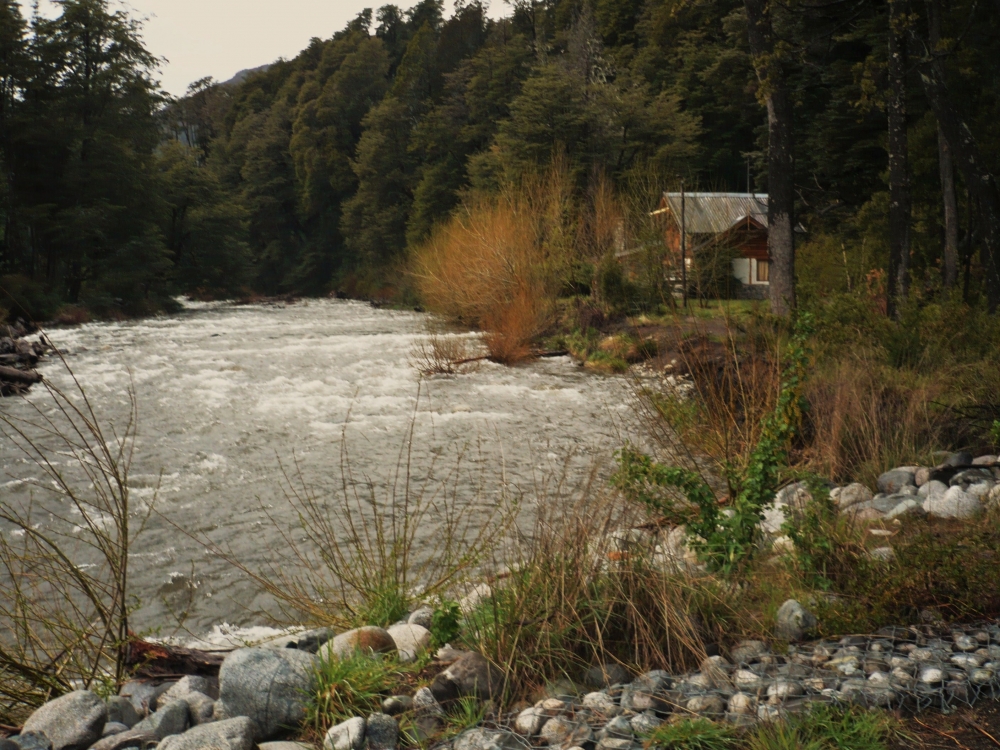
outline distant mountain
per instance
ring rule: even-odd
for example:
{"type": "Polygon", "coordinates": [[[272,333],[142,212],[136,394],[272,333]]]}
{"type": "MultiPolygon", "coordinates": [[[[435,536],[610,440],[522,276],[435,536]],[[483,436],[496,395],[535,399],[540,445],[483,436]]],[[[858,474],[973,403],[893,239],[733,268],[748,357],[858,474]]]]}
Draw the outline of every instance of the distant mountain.
{"type": "Polygon", "coordinates": [[[220,84],[222,86],[235,86],[241,84],[252,75],[259,73],[266,72],[273,64],[266,64],[255,68],[242,70],[237,73],[230,79],[220,84]]]}

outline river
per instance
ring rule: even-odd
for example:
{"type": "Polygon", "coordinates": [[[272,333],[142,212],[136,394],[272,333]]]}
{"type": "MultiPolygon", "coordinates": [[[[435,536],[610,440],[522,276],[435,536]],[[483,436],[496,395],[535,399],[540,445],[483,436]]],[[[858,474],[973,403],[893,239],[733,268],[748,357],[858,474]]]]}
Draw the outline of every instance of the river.
{"type": "MultiPolygon", "coordinates": [[[[408,461],[415,485],[463,459],[465,468],[451,484],[459,502],[481,503],[485,515],[502,488],[533,503],[551,476],[581,482],[596,462],[606,462],[620,442],[628,413],[628,390],[620,379],[588,374],[564,356],[513,367],[485,363],[471,374],[423,377],[412,362],[414,348],[434,324],[428,315],[374,309],[359,302],[318,300],[270,305],[188,304],[180,314],[131,322],[91,324],[49,332],[104,422],[120,426],[127,414],[130,386],[138,402],[138,426],[129,484],[137,517],[152,503],[155,510],[134,545],[130,564],[131,590],[142,604],[131,621],[135,628],[201,634],[224,622],[243,627],[264,624],[275,614],[274,603],[226,560],[210,553],[199,538],[228,549],[252,569],[273,561],[287,543],[278,527],[297,523],[285,497],[281,466],[295,465],[303,484],[334,494],[341,483],[344,454],[355,481],[369,480],[381,498],[398,478],[407,434],[413,434],[408,461]]],[[[27,480],[39,473],[7,440],[0,447],[0,495],[3,503],[24,504],[40,492],[27,480]]],[[[32,403],[48,410],[48,392],[37,387],[26,402],[11,398],[0,403],[9,416],[29,415],[32,403]]],[[[48,381],[66,391],[73,383],[60,361],[50,358],[40,368],[48,381]]]]}

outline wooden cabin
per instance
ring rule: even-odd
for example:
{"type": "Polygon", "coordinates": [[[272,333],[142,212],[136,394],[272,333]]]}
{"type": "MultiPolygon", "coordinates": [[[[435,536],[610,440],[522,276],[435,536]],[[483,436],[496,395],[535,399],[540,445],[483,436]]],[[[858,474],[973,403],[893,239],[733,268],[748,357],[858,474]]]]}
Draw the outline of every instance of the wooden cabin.
{"type": "Polygon", "coordinates": [[[694,255],[712,246],[727,246],[739,252],[739,256],[732,261],[732,274],[742,283],[744,296],[760,298],[767,296],[770,266],[767,237],[768,194],[758,193],[665,192],[657,209],[652,214],[663,219],[667,247],[673,256],[673,268],[680,268],[682,223],[687,236],[686,249],[687,265],[690,270],[694,255]]]}

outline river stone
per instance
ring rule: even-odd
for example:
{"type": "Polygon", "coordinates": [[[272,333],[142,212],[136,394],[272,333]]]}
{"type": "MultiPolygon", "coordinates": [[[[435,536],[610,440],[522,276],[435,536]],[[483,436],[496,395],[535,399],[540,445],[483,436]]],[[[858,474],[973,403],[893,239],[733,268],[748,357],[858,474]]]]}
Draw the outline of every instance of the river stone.
{"type": "Polygon", "coordinates": [[[194,726],[208,723],[214,720],[214,709],[215,701],[207,695],[199,692],[191,692],[186,694],[183,700],[188,704],[190,723],[194,726]]]}
{"type": "Polygon", "coordinates": [[[591,692],[582,697],[582,704],[584,708],[588,708],[596,714],[606,717],[613,717],[620,713],[622,709],[611,696],[603,692],[591,692]]]}
{"type": "Polygon", "coordinates": [[[873,496],[872,492],[865,486],[859,483],[853,483],[837,489],[836,494],[831,493],[831,497],[840,509],[844,510],[859,503],[872,500],[873,496]]]}
{"type": "Polygon", "coordinates": [[[394,643],[399,656],[399,660],[404,663],[409,663],[416,660],[416,658],[430,647],[432,636],[430,631],[422,626],[408,623],[394,625],[387,630],[394,643]]]}
{"type": "Polygon", "coordinates": [[[89,691],[81,690],[66,694],[47,703],[35,711],[24,724],[22,731],[44,733],[52,742],[53,750],[84,750],[101,738],[102,731],[108,717],[108,706],[96,695],[89,691]]]}
{"type": "Polygon", "coordinates": [[[965,451],[951,453],[942,465],[949,468],[964,468],[972,465],[973,458],[972,454],[965,451]]]}
{"type": "Polygon", "coordinates": [[[948,490],[949,486],[943,482],[936,480],[932,480],[921,486],[918,492],[918,496],[924,498],[936,495],[942,495],[948,490]]]}
{"type": "Polygon", "coordinates": [[[602,728],[599,733],[600,738],[608,737],[631,738],[633,734],[633,730],[630,719],[624,716],[618,716],[607,722],[602,728]]]}
{"type": "Polygon", "coordinates": [[[756,709],[757,701],[756,697],[744,692],[737,692],[730,697],[727,706],[727,712],[740,715],[751,715],[755,713],[756,709]]]}
{"type": "Polygon", "coordinates": [[[744,689],[757,689],[763,686],[763,680],[761,676],[751,670],[743,669],[738,669],[733,676],[733,682],[737,688],[744,689]]]}
{"type": "Polygon", "coordinates": [[[129,727],[123,723],[110,721],[106,723],[102,732],[102,739],[108,737],[125,732],[129,731],[129,727]]]}
{"type": "Polygon", "coordinates": [[[323,743],[324,750],[361,750],[365,740],[366,723],[362,717],[355,717],[329,728],[323,743]]]}
{"type": "Polygon", "coordinates": [[[516,718],[514,724],[515,731],[520,734],[529,737],[533,737],[538,735],[548,718],[544,711],[537,707],[530,707],[520,712],[516,718]]]}
{"type": "Polygon", "coordinates": [[[410,614],[407,620],[408,624],[417,625],[426,629],[431,630],[433,623],[434,609],[430,607],[421,607],[410,614]]]}
{"type": "Polygon", "coordinates": [[[927,684],[938,684],[944,680],[944,671],[936,667],[925,667],[920,670],[917,679],[921,682],[927,684]]]}
{"type": "Polygon", "coordinates": [[[816,616],[806,609],[794,599],[789,599],[782,604],[778,611],[776,618],[775,633],[776,637],[793,642],[802,640],[806,632],[815,629],[818,623],[816,616]]]}
{"type": "Polygon", "coordinates": [[[391,696],[382,701],[382,708],[383,712],[391,716],[399,715],[411,710],[414,706],[414,701],[412,697],[403,695],[391,696]]]}
{"type": "Polygon", "coordinates": [[[463,733],[454,739],[452,746],[454,750],[522,750],[523,746],[516,736],[512,732],[491,730],[484,728],[474,728],[463,733]]]}
{"type": "Polygon", "coordinates": [[[315,683],[317,656],[295,649],[244,648],[235,651],[224,659],[220,672],[220,699],[216,706],[227,717],[246,716],[253,720],[255,741],[278,739],[290,728],[298,726],[304,718],[306,705],[315,683]]]}
{"type": "Polygon", "coordinates": [[[941,518],[967,519],[977,516],[982,510],[982,504],[979,499],[968,494],[962,490],[960,486],[953,486],[942,496],[930,496],[923,503],[924,510],[931,516],[941,518]]]}
{"type": "Polygon", "coordinates": [[[383,628],[372,626],[366,626],[348,631],[339,635],[319,648],[318,655],[324,660],[337,660],[350,658],[359,652],[366,655],[374,653],[390,653],[396,650],[396,644],[391,635],[383,628]]]}
{"type": "Polygon", "coordinates": [[[426,687],[422,687],[414,694],[412,703],[413,708],[417,715],[439,716],[443,716],[444,712],[442,707],[431,690],[426,687]]]}
{"type": "Polygon", "coordinates": [[[206,725],[198,726],[184,733],[167,737],[157,746],[157,750],[250,750],[254,747],[253,736],[254,726],[248,717],[237,717],[206,725]]]}
{"type": "Polygon", "coordinates": [[[921,499],[911,497],[901,502],[884,515],[886,520],[890,520],[907,515],[924,515],[923,502],[921,499]]]}
{"type": "Polygon", "coordinates": [[[169,682],[157,684],[153,681],[144,679],[130,680],[123,684],[119,691],[119,696],[128,699],[140,718],[157,709],[157,698],[171,688],[173,684],[169,682]]]}
{"type": "Polygon", "coordinates": [[[366,722],[365,734],[367,741],[368,750],[396,750],[399,737],[399,727],[395,719],[387,714],[376,713],[369,716],[366,722]]]}
{"type": "Polygon", "coordinates": [[[722,714],[725,709],[725,704],[720,696],[715,694],[706,694],[708,695],[695,696],[689,699],[686,704],[687,710],[693,713],[703,715],[709,715],[722,714]]]}
{"type": "Polygon", "coordinates": [[[745,664],[768,653],[769,650],[766,644],[761,641],[753,640],[740,641],[731,651],[731,661],[735,664],[745,664]]]}
{"type": "Polygon", "coordinates": [[[774,682],[768,687],[767,694],[770,703],[774,704],[783,702],[790,698],[801,696],[803,693],[803,688],[801,684],[792,680],[779,679],[774,682]]]}
{"type": "Polygon", "coordinates": [[[964,489],[971,485],[985,482],[991,485],[995,482],[992,472],[988,469],[984,468],[971,468],[959,472],[953,476],[949,482],[950,486],[960,486],[964,489]]]}
{"type": "Polygon", "coordinates": [[[900,467],[884,473],[878,477],[877,484],[879,491],[888,495],[896,493],[905,486],[915,485],[915,472],[906,467],[900,467]]]}
{"type": "Polygon", "coordinates": [[[169,736],[183,733],[189,727],[189,708],[187,702],[183,700],[175,700],[164,705],[155,712],[135,726],[131,731],[135,733],[148,733],[154,735],[159,741],[169,736]]]}
{"type": "Polygon", "coordinates": [[[216,680],[200,676],[188,675],[172,685],[164,692],[162,700],[166,703],[178,699],[185,699],[189,693],[198,693],[208,696],[214,699],[218,698],[218,684],[216,680]]]}
{"type": "Polygon", "coordinates": [[[929,482],[932,474],[932,469],[928,467],[919,467],[915,473],[915,483],[918,488],[921,488],[929,482]]]}
{"type": "Polygon", "coordinates": [[[52,741],[45,735],[38,732],[22,732],[20,734],[7,740],[13,747],[8,750],[52,750],[52,741]]]}
{"type": "Polygon", "coordinates": [[[471,652],[460,658],[435,678],[431,688],[437,697],[438,691],[434,690],[434,686],[443,683],[452,685],[459,696],[473,696],[486,700],[498,695],[502,687],[504,678],[503,673],[480,654],[471,652]]]}
{"type": "Polygon", "coordinates": [[[312,745],[300,742],[286,741],[275,741],[271,742],[261,743],[257,746],[259,750],[316,750],[312,745]]]}
{"type": "Polygon", "coordinates": [[[120,723],[125,725],[130,728],[139,722],[141,718],[130,701],[126,698],[119,696],[112,696],[106,700],[108,708],[108,721],[120,723]]]}
{"type": "Polygon", "coordinates": [[[630,722],[633,732],[640,737],[648,735],[655,731],[664,722],[651,712],[643,712],[633,717],[630,722]]]}
{"type": "Polygon", "coordinates": [[[998,463],[998,455],[983,455],[976,458],[971,462],[973,466],[991,466],[998,463]]]}

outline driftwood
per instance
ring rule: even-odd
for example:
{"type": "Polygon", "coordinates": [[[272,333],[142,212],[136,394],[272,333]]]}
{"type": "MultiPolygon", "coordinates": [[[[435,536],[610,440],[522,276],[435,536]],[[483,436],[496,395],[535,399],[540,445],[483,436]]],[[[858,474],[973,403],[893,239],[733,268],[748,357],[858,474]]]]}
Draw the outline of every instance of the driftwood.
{"type": "Polygon", "coordinates": [[[23,385],[33,385],[42,382],[43,378],[41,374],[33,371],[26,371],[4,366],[0,366],[0,381],[23,385]]]}
{"type": "Polygon", "coordinates": [[[217,676],[221,663],[229,651],[206,651],[165,645],[134,638],[127,644],[126,665],[133,668],[135,676],[144,677],[159,677],[193,675],[210,676],[217,676]]]}

